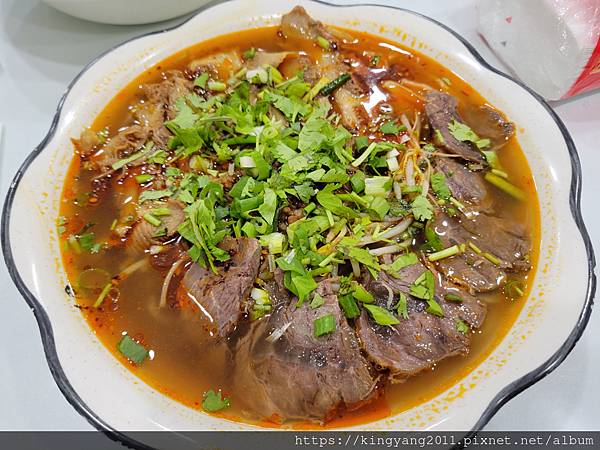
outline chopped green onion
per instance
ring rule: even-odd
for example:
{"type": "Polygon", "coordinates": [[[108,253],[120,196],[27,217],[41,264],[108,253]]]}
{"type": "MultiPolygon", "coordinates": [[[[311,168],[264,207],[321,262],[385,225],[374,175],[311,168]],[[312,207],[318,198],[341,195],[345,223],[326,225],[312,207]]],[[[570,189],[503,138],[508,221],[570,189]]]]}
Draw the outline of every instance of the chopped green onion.
{"type": "Polygon", "coordinates": [[[154,147],[154,143],[151,141],[145,145],[143,149],[133,154],[126,158],[119,160],[112,164],[113,170],[117,170],[134,161],[140,158],[150,151],[154,147]]]}
{"type": "Polygon", "coordinates": [[[523,297],[525,293],[526,287],[525,283],[520,280],[510,280],[506,282],[503,290],[505,294],[510,300],[514,300],[523,297]]]}
{"type": "Polygon", "coordinates": [[[441,81],[445,83],[446,85],[450,86],[452,84],[451,80],[447,77],[440,77],[441,81]]]}
{"type": "Polygon", "coordinates": [[[143,219],[147,222],[156,227],[160,226],[162,222],[161,220],[155,217],[151,214],[149,213],[147,213],[143,215],[143,219]]]}
{"type": "Polygon", "coordinates": [[[311,202],[304,208],[305,215],[307,216],[316,209],[316,204],[311,202]]]}
{"type": "Polygon", "coordinates": [[[116,227],[118,223],[118,220],[116,219],[114,219],[111,224],[110,229],[111,231],[115,230],[116,227]]]}
{"type": "Polygon", "coordinates": [[[371,59],[370,64],[372,67],[375,67],[379,65],[381,58],[382,57],[378,55],[374,55],[371,59]]]}
{"type": "Polygon", "coordinates": [[[520,189],[509,182],[503,178],[498,176],[492,172],[488,172],[483,176],[487,181],[511,196],[516,199],[522,201],[526,201],[526,196],[525,192],[520,189]]]}
{"type": "Polygon", "coordinates": [[[134,177],[137,183],[142,184],[151,181],[154,177],[153,175],[149,174],[141,174],[134,177]]]}
{"type": "Polygon", "coordinates": [[[388,196],[392,188],[392,181],[391,177],[381,176],[376,176],[374,177],[366,178],[364,182],[365,182],[365,190],[364,188],[365,195],[371,196],[384,197],[388,196]]]}
{"type": "Polygon", "coordinates": [[[482,253],[482,250],[472,242],[470,240],[468,243],[469,246],[475,253],[480,254],[482,253]]]}
{"type": "Polygon", "coordinates": [[[112,283],[107,283],[109,284],[106,284],[96,300],[93,305],[93,308],[99,308],[110,291],[112,289],[113,285],[112,283]]]}
{"type": "Polygon", "coordinates": [[[89,268],[80,273],[77,280],[77,284],[80,288],[89,289],[97,289],[105,287],[110,281],[110,274],[106,270],[98,268],[89,268]]]}
{"type": "Polygon", "coordinates": [[[497,169],[492,169],[491,172],[496,175],[505,179],[508,179],[508,173],[507,173],[504,171],[497,169]]]}
{"type": "Polygon", "coordinates": [[[330,227],[332,227],[335,225],[335,221],[333,215],[330,210],[325,210],[326,216],[328,220],[330,227]]]}
{"type": "Polygon", "coordinates": [[[207,85],[209,90],[217,92],[222,92],[226,90],[227,86],[225,83],[219,81],[215,81],[211,80],[212,81],[208,81],[207,85]]]}
{"type": "Polygon", "coordinates": [[[268,292],[263,289],[257,288],[253,288],[251,291],[251,297],[253,301],[252,307],[250,311],[250,319],[253,321],[259,319],[272,310],[272,303],[268,292]]]}
{"type": "Polygon", "coordinates": [[[320,90],[320,95],[327,96],[331,94],[336,90],[342,86],[351,79],[351,75],[348,73],[344,73],[337,78],[326,85],[320,90]]]}
{"type": "Polygon", "coordinates": [[[260,236],[260,242],[262,246],[267,246],[270,254],[275,254],[282,253],[285,236],[279,232],[275,232],[268,235],[260,236]]]}
{"type": "Polygon", "coordinates": [[[495,265],[500,265],[501,261],[495,256],[490,253],[486,252],[485,251],[482,255],[489,261],[495,265]]]}
{"type": "Polygon", "coordinates": [[[169,216],[173,213],[172,212],[169,208],[154,208],[156,209],[152,209],[148,212],[153,216],[157,217],[164,216],[169,216]]]}
{"type": "Polygon", "coordinates": [[[240,167],[243,168],[253,168],[257,167],[256,163],[253,158],[254,157],[248,156],[241,156],[239,159],[240,167]]]}
{"type": "Polygon", "coordinates": [[[311,101],[318,95],[322,88],[326,86],[330,81],[329,79],[325,77],[321,77],[319,81],[307,92],[303,98],[303,100],[309,102],[311,101]]]}
{"type": "Polygon", "coordinates": [[[350,164],[354,167],[359,167],[370,155],[375,149],[377,147],[377,143],[376,142],[372,142],[362,154],[355,160],[350,164]]]}
{"type": "Polygon", "coordinates": [[[458,295],[453,293],[447,293],[444,295],[444,299],[448,301],[457,302],[463,302],[463,298],[458,295]]]}
{"type": "Polygon", "coordinates": [[[348,295],[343,295],[339,297],[339,303],[344,313],[347,318],[356,318],[360,316],[360,311],[353,296],[350,294],[346,294],[348,295]]]}
{"type": "Polygon", "coordinates": [[[325,38],[321,36],[318,36],[317,39],[317,44],[322,48],[326,50],[328,50],[329,49],[331,45],[329,41],[325,38]]]}
{"type": "Polygon", "coordinates": [[[454,197],[450,197],[449,200],[451,203],[459,209],[462,210],[466,209],[465,208],[464,204],[463,204],[455,198],[454,197]]]}
{"type": "Polygon", "coordinates": [[[121,354],[137,365],[141,364],[149,355],[148,350],[142,345],[137,342],[132,338],[128,335],[124,335],[117,345],[117,348],[121,354]]]}
{"type": "Polygon", "coordinates": [[[334,332],[336,329],[336,322],[334,314],[329,314],[320,317],[314,320],[314,336],[317,337],[334,332]]]}
{"type": "Polygon", "coordinates": [[[428,256],[429,261],[433,262],[453,256],[454,256],[460,253],[460,248],[456,245],[449,247],[440,251],[430,254],[428,256]]]}

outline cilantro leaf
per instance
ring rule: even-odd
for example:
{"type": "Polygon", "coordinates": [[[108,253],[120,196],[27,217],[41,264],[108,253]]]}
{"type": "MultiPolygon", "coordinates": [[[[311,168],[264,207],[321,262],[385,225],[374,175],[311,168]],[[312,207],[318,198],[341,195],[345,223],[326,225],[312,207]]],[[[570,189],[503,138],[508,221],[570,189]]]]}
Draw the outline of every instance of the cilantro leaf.
{"type": "Polygon", "coordinates": [[[435,194],[440,198],[446,200],[450,198],[452,194],[449,188],[446,183],[446,178],[444,173],[440,172],[435,172],[431,177],[431,186],[435,194]]]}
{"type": "Polygon", "coordinates": [[[460,319],[456,319],[455,323],[456,327],[456,329],[459,333],[466,334],[470,329],[468,325],[463,321],[460,319]]]}
{"type": "Polygon", "coordinates": [[[347,206],[343,205],[342,200],[332,191],[338,187],[332,184],[330,184],[316,194],[316,198],[320,205],[327,210],[336,215],[348,218],[354,218],[358,216],[357,212],[347,206]]]}
{"type": "Polygon", "coordinates": [[[400,278],[399,271],[406,267],[417,264],[419,262],[418,258],[416,254],[412,252],[406,254],[398,256],[391,265],[384,266],[384,270],[388,273],[396,278],[400,278]]]}
{"type": "Polygon", "coordinates": [[[380,127],[380,131],[385,134],[397,135],[402,132],[406,131],[406,127],[403,125],[399,125],[394,121],[390,121],[383,123],[380,127]]]}
{"type": "Polygon", "coordinates": [[[193,128],[195,124],[199,117],[187,103],[184,97],[181,97],[175,101],[175,107],[177,114],[174,119],[170,120],[168,123],[169,125],[184,129],[193,128]]]}
{"type": "Polygon", "coordinates": [[[467,142],[471,142],[477,146],[480,149],[487,147],[491,144],[489,139],[482,139],[467,125],[454,120],[453,122],[448,124],[448,129],[454,138],[460,141],[467,142]]]}
{"type": "Polygon", "coordinates": [[[230,406],[231,402],[229,397],[223,397],[222,393],[220,390],[216,393],[212,390],[208,390],[203,396],[202,406],[205,411],[212,412],[216,412],[221,410],[230,406]]]}
{"type": "Polygon", "coordinates": [[[425,270],[414,282],[410,287],[410,294],[415,297],[424,300],[433,300],[435,293],[435,282],[433,273],[429,270],[425,270]]]}
{"type": "Polygon", "coordinates": [[[386,309],[376,305],[370,304],[364,304],[363,306],[369,313],[373,319],[377,324],[382,326],[399,324],[401,322],[391,312],[386,309]]]}
{"type": "Polygon", "coordinates": [[[412,201],[411,206],[412,213],[416,220],[423,221],[430,220],[433,216],[433,207],[427,198],[423,195],[419,195],[412,201]]]}
{"type": "Polygon", "coordinates": [[[269,188],[265,188],[264,193],[263,203],[259,206],[258,210],[261,215],[268,224],[273,224],[277,208],[277,196],[274,190],[269,188]]]}
{"type": "Polygon", "coordinates": [[[405,294],[401,292],[400,294],[400,298],[398,302],[394,307],[397,311],[399,316],[400,316],[404,319],[408,319],[409,317],[407,302],[407,298],[405,294]]]}

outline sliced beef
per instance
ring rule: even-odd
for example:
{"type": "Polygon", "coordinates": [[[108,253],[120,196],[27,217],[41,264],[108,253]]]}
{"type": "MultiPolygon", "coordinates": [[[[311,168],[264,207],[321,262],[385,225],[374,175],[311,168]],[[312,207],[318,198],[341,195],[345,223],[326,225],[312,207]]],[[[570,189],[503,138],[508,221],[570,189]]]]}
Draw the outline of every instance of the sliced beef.
{"type": "Polygon", "coordinates": [[[466,244],[465,251],[458,255],[438,261],[436,265],[448,279],[468,287],[478,292],[492,291],[505,283],[507,271],[522,271],[529,270],[530,264],[527,258],[530,249],[530,245],[525,228],[521,225],[500,217],[491,216],[484,213],[475,213],[470,216],[450,217],[442,212],[438,211],[431,227],[440,238],[444,247],[466,244]],[[490,261],[483,253],[488,253],[499,260],[497,263],[490,261]],[[468,245],[474,243],[474,247],[468,245]]]}
{"type": "Polygon", "coordinates": [[[175,235],[180,224],[185,220],[184,205],[180,202],[170,199],[165,202],[158,202],[154,201],[142,203],[138,209],[138,216],[139,218],[126,242],[126,249],[131,254],[138,254],[143,253],[149,249],[152,245],[158,245],[175,235]],[[156,208],[166,208],[170,210],[170,215],[165,215],[160,217],[161,225],[155,226],[143,219],[143,216],[156,208]]]}
{"type": "Polygon", "coordinates": [[[436,143],[452,154],[456,154],[468,161],[479,163],[485,163],[485,159],[482,153],[471,143],[457,140],[450,132],[448,125],[455,121],[462,122],[457,110],[458,103],[456,98],[448,94],[437,91],[429,91],[425,96],[425,112],[431,126],[436,133],[439,132],[441,139],[436,137],[436,143]]]}
{"type": "MultiPolygon", "coordinates": [[[[302,7],[295,7],[292,11],[282,17],[281,26],[282,33],[285,38],[295,40],[308,40],[315,42],[319,36],[329,40],[333,47],[332,51],[324,52],[320,57],[317,65],[312,67],[308,74],[309,78],[314,79],[325,77],[330,80],[334,80],[344,73],[355,73],[336,51],[337,45],[335,35],[321,23],[312,19],[302,7]]],[[[344,126],[353,130],[364,128],[368,121],[368,116],[363,105],[369,92],[354,76],[332,94],[333,103],[340,115],[344,126]]]]}
{"type": "Polygon", "coordinates": [[[497,110],[489,105],[484,105],[476,107],[474,106],[464,108],[463,117],[466,123],[479,135],[491,139],[491,149],[497,149],[505,145],[510,138],[514,135],[515,129],[514,124],[508,121],[505,116],[497,110]]]}
{"type": "MultiPolygon", "coordinates": [[[[335,90],[332,96],[334,104],[340,115],[343,125],[347,128],[354,130],[366,127],[368,123],[368,115],[363,105],[369,92],[369,91],[352,78],[339,88],[335,90]]],[[[344,73],[349,73],[349,68],[340,58],[336,53],[324,53],[321,58],[320,63],[321,74],[330,80],[334,80],[344,73]]]]}
{"type": "Polygon", "coordinates": [[[142,85],[143,90],[148,102],[161,109],[164,115],[163,119],[168,120],[172,119],[177,115],[177,111],[175,107],[178,100],[192,92],[193,83],[180,71],[175,70],[166,72],[164,80],[158,83],[153,83],[142,85]]]}
{"type": "Polygon", "coordinates": [[[224,267],[219,267],[218,274],[197,264],[192,264],[184,276],[179,288],[178,297],[181,306],[191,303],[196,306],[208,317],[213,329],[213,334],[221,338],[227,337],[235,328],[242,316],[245,302],[248,298],[258,272],[260,264],[260,245],[257,239],[249,238],[232,238],[226,237],[218,247],[229,252],[231,257],[224,267]]]}
{"type": "Polygon", "coordinates": [[[443,310],[444,318],[426,312],[426,303],[422,300],[410,296],[410,285],[427,269],[420,263],[401,269],[398,279],[381,272],[377,280],[370,279],[365,282],[367,288],[375,297],[375,303],[382,307],[387,307],[390,289],[398,299],[398,294],[403,292],[407,297],[408,318],[399,317],[400,323],[392,326],[381,326],[376,324],[365,310],[357,321],[357,331],[362,347],[368,356],[379,368],[389,370],[391,382],[400,382],[423,371],[432,367],[443,359],[457,355],[466,355],[469,350],[470,334],[459,332],[457,328],[458,321],[463,321],[475,329],[482,325],[486,312],[485,306],[465,290],[459,289],[446,283],[436,274],[435,300],[443,310]],[[444,296],[449,293],[460,296],[462,302],[446,301],[444,296]]]}
{"type": "Polygon", "coordinates": [[[213,77],[225,80],[231,77],[242,68],[242,60],[238,52],[233,50],[231,51],[218,53],[194,60],[188,65],[188,70],[196,75],[203,72],[210,73],[213,77]]]}
{"type": "Polygon", "coordinates": [[[479,211],[488,212],[492,212],[494,200],[490,194],[489,185],[479,173],[471,171],[465,166],[452,158],[442,157],[438,157],[434,161],[436,171],[443,173],[446,178],[446,182],[452,194],[452,196],[467,206],[471,206],[479,211]]]}
{"type": "Polygon", "coordinates": [[[303,7],[297,6],[288,13],[282,16],[280,28],[283,35],[286,39],[297,40],[309,40],[315,42],[319,36],[328,39],[331,43],[335,40],[334,35],[322,23],[311,18],[303,7]]]}
{"type": "Polygon", "coordinates": [[[475,237],[478,237],[479,247],[484,251],[490,252],[495,256],[500,259],[500,266],[510,271],[526,271],[530,269],[531,265],[528,259],[531,248],[531,244],[527,229],[524,224],[516,222],[510,219],[481,213],[461,220],[461,225],[475,237]]]}
{"type": "Polygon", "coordinates": [[[337,280],[329,279],[319,284],[317,291],[326,301],[320,308],[313,309],[306,303],[299,308],[294,307],[295,302],[290,297],[267,318],[253,323],[246,334],[238,341],[235,352],[234,386],[237,392],[249,392],[244,407],[248,410],[265,418],[281,421],[297,419],[323,422],[332,418],[338,411],[359,406],[371,399],[375,392],[377,379],[372,375],[368,363],[361,354],[356,338],[340,309],[335,291],[337,280]],[[314,337],[314,319],[333,313],[336,323],[336,330],[332,333],[318,337],[314,337]],[[284,330],[280,337],[274,341],[269,336],[278,330],[284,330]]]}
{"type": "Polygon", "coordinates": [[[112,171],[112,164],[123,158],[128,156],[140,150],[147,141],[149,137],[149,129],[140,125],[135,124],[123,129],[115,135],[109,138],[105,144],[92,156],[90,160],[95,166],[96,170],[103,172],[112,171]]]}
{"type": "Polygon", "coordinates": [[[281,51],[283,52],[275,52],[257,51],[253,58],[248,61],[247,65],[249,69],[255,69],[261,67],[267,66],[271,66],[277,68],[282,64],[287,57],[294,54],[293,52],[281,51]]]}
{"type": "Polygon", "coordinates": [[[85,129],[80,135],[79,139],[71,139],[76,151],[82,158],[86,159],[94,154],[98,149],[101,143],[100,139],[96,133],[89,129],[85,129]]]}

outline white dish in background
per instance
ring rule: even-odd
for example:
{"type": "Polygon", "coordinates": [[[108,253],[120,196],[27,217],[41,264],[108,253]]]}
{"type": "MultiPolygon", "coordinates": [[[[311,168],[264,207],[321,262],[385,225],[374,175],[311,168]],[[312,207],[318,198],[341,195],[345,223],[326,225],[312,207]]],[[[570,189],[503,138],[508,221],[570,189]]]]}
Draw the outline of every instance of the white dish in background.
{"type": "Polygon", "coordinates": [[[47,4],[68,15],[94,22],[118,25],[130,25],[151,23],[168,20],[191,12],[207,4],[211,0],[177,0],[173,1],[159,0],[42,0],[47,4]]]}
{"type": "Polygon", "coordinates": [[[277,23],[281,15],[297,4],[305,6],[310,14],[323,22],[372,33],[400,42],[436,59],[463,78],[518,125],[518,138],[530,164],[538,189],[542,218],[542,243],[534,288],[513,328],[489,358],[464,379],[431,401],[392,417],[352,428],[374,430],[426,429],[431,430],[476,430],[482,427],[504,402],[554,369],[570,351],[587,323],[595,284],[593,252],[579,212],[580,167],[573,143],[561,122],[546,104],[512,80],[494,71],[457,35],[434,21],[404,10],[373,6],[332,6],[316,2],[281,0],[250,1],[239,0],[207,8],[177,28],[135,39],[112,50],[87,67],[71,85],[60,105],[48,135],[23,164],[10,189],[3,212],[2,243],[7,265],[15,283],[36,314],[50,367],[59,387],[73,406],[95,426],[128,443],[127,430],[230,430],[255,429],[247,425],[225,421],[185,407],[142,383],[104,348],[64,290],[67,280],[61,265],[55,225],[63,179],[72,157],[70,138],[78,135],[125,85],[143,71],[176,51],[211,37],[247,28],[277,23]]]}

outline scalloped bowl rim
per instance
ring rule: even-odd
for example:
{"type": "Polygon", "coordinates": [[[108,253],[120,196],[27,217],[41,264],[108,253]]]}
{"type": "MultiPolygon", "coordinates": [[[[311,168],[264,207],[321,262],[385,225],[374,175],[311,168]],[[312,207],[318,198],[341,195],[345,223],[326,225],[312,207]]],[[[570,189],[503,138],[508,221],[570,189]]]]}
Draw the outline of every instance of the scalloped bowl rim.
{"type": "MultiPolygon", "coordinates": [[[[53,329],[51,317],[63,317],[68,304],[61,305],[56,293],[51,301],[39,295],[40,283],[49,290],[56,289],[56,274],[50,274],[48,266],[35,265],[32,251],[21,243],[39,240],[49,211],[56,213],[56,204],[47,204],[30,189],[45,176],[59,178],[58,197],[63,178],[55,175],[55,169],[64,174],[70,153],[63,148],[69,137],[69,124],[77,124],[76,113],[88,109],[88,122],[105,105],[94,97],[110,98],[116,93],[113,78],[127,80],[179,49],[189,46],[194,40],[168,49],[164,47],[167,34],[190,39],[204,19],[219,17],[231,6],[238,6],[239,16],[231,20],[233,27],[245,20],[246,27],[269,23],[296,4],[302,4],[320,20],[400,39],[406,33],[416,50],[441,59],[441,63],[462,76],[487,98],[512,117],[523,117],[516,122],[523,128],[518,137],[531,165],[540,196],[542,215],[550,224],[542,227],[542,249],[535,282],[552,280],[558,285],[546,293],[541,284],[535,301],[529,297],[518,320],[524,343],[518,345],[516,335],[513,353],[493,354],[488,359],[496,358],[498,370],[504,378],[493,378],[494,369],[488,367],[490,375],[470,373],[472,385],[459,386],[444,393],[448,399],[438,405],[456,404],[457,414],[431,412],[426,406],[413,408],[430,419],[416,420],[413,410],[355,429],[422,429],[441,430],[450,425],[475,433],[482,428],[504,403],[555,369],[567,356],[581,335],[589,319],[596,284],[594,252],[580,211],[581,169],[575,146],[564,125],[547,103],[527,87],[489,65],[466,40],[443,24],[420,14],[398,7],[368,4],[350,5],[333,5],[320,1],[248,1],[237,0],[232,2],[212,2],[178,26],[137,37],[111,49],[87,65],[70,84],[60,101],[48,133],[20,167],[9,189],[3,209],[1,237],[4,257],[14,283],[32,309],[38,322],[49,367],[58,386],[72,406],[95,427],[114,439],[140,447],[146,445],[133,440],[124,430],[139,429],[140,423],[148,423],[147,429],[178,429],[177,424],[201,423],[201,429],[256,429],[243,424],[236,424],[192,411],[184,419],[185,408],[142,383],[132,396],[149,411],[149,416],[134,422],[112,413],[82,381],[90,378],[73,361],[61,329],[53,329]],[[548,334],[547,323],[532,325],[535,316],[553,324],[555,315],[563,315],[570,320],[568,328],[556,331],[561,337],[550,350],[537,341],[548,334]],[[567,309],[553,311],[556,305],[547,301],[557,294],[566,282],[576,294],[574,311],[567,309]],[[42,219],[34,224],[20,205],[27,202],[37,207],[42,219]],[[516,368],[498,358],[512,355],[536,362],[516,368]],[[124,66],[120,74],[102,66],[113,60],[125,63],[128,59],[136,70],[124,66]],[[410,31],[415,22],[428,31],[421,42],[410,31]],[[518,109],[506,104],[496,91],[519,101],[518,109]],[[535,146],[532,137],[552,145],[545,153],[535,146]],[[564,279],[564,267],[580,269],[568,281],[564,279]],[[403,26],[402,30],[382,25],[392,18],[403,26]],[[367,10],[378,19],[372,22],[361,18],[367,10]],[[554,263],[543,258],[552,255],[560,262],[554,263]],[[155,416],[166,422],[151,425],[155,416]],[[534,356],[526,354],[528,347],[537,352],[534,356]],[[94,85],[93,96],[76,95],[88,93],[94,85]],[[563,237],[569,237],[569,246],[565,246],[563,237]],[[543,136],[536,125],[544,127],[543,136]],[[487,78],[496,82],[493,88],[487,78]],[[440,53],[437,47],[449,50],[440,53]]],[[[114,379],[137,380],[104,349],[86,363],[112,365],[109,371],[114,379]]],[[[56,257],[57,247],[51,235],[48,254],[56,257]]],[[[223,24],[215,36],[228,32],[227,25],[223,24]]],[[[57,193],[53,191],[46,195],[57,202],[57,193]]],[[[79,334],[87,325],[81,316],[79,334]]],[[[481,366],[492,364],[487,359],[481,366]]],[[[63,268],[56,261],[58,272],[63,268]]]]}

